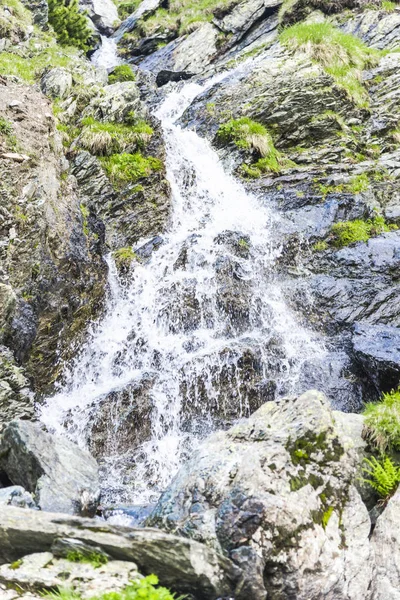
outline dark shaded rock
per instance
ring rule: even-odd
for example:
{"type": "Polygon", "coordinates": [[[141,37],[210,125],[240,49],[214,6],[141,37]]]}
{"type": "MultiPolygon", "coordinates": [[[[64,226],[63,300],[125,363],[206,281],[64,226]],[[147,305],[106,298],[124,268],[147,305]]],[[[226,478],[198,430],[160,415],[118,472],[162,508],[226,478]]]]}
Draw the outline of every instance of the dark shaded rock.
{"type": "Polygon", "coordinates": [[[23,421],[12,421],[4,430],[0,439],[0,468],[15,485],[20,485],[35,495],[35,500],[41,509],[47,511],[75,514],[93,514],[97,507],[99,482],[97,465],[94,459],[87,453],[71,442],[64,438],[57,438],[43,431],[40,425],[23,421]]]}
{"type": "Polygon", "coordinates": [[[270,599],[322,600],[327,597],[365,600],[372,575],[372,556],[368,541],[370,523],[367,511],[353,485],[358,460],[351,441],[334,418],[326,397],[312,390],[295,399],[291,398],[265,404],[248,419],[243,420],[226,432],[220,432],[207,439],[178,474],[159,501],[148,523],[203,542],[227,554],[246,571],[246,597],[259,600],[270,599]]]}
{"type": "Polygon", "coordinates": [[[382,325],[378,326],[373,326],[367,323],[360,322],[355,324],[353,337],[352,339],[353,349],[356,360],[360,362],[364,370],[366,378],[375,386],[377,390],[389,391],[398,387],[400,379],[400,329],[396,327],[386,326],[382,325]]]}
{"type": "Polygon", "coordinates": [[[179,72],[165,70],[161,70],[157,75],[156,80],[157,87],[161,87],[165,85],[170,82],[175,82],[184,81],[192,78],[194,74],[183,71],[179,72]]]}
{"type": "Polygon", "coordinates": [[[99,547],[114,559],[135,562],[144,574],[157,573],[161,584],[179,593],[190,594],[197,600],[214,600],[219,597],[232,597],[241,573],[228,558],[199,543],[167,534],[153,529],[131,529],[112,527],[103,522],[97,523],[92,520],[48,514],[36,511],[25,511],[11,507],[5,507],[0,513],[0,563],[13,562],[30,553],[50,551],[56,540],[62,539],[64,544],[72,540],[99,547]]]}
{"type": "Polygon", "coordinates": [[[48,20],[48,5],[47,0],[22,0],[22,4],[28,8],[32,12],[33,16],[33,22],[43,29],[46,28],[48,20]]]}

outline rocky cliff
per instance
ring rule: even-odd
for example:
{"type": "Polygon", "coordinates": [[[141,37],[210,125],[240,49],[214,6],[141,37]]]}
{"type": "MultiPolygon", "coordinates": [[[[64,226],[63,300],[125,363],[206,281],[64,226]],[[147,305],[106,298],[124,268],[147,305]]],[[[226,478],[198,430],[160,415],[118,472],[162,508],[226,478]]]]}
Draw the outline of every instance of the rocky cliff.
{"type": "Polygon", "coordinates": [[[0,469],[0,598],[31,598],[66,586],[81,599],[113,591],[127,598],[129,583],[155,572],[162,584],[193,599],[280,600],[396,600],[400,593],[399,502],[400,398],[399,270],[400,260],[400,127],[399,122],[400,4],[384,1],[328,0],[171,0],[59,2],[66,9],[79,11],[81,42],[72,47],[64,41],[80,39],[46,0],[6,0],[0,7],[0,469]],[[130,527],[103,523],[110,516],[130,527]]]}

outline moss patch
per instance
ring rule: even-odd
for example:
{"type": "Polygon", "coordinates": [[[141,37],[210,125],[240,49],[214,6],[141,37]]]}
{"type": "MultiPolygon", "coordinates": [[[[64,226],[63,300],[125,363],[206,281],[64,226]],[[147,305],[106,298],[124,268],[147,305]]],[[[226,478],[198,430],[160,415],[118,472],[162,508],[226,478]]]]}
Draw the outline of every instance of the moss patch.
{"type": "Polygon", "coordinates": [[[153,173],[162,170],[163,164],[159,159],[152,157],[145,157],[139,152],[132,154],[127,153],[117,154],[106,157],[100,159],[102,165],[106,173],[112,182],[116,187],[120,187],[128,183],[134,183],[140,179],[148,177],[153,173]]]}
{"type": "Polygon", "coordinates": [[[136,77],[132,69],[129,65],[119,65],[113,69],[113,71],[109,74],[108,79],[109,84],[113,84],[118,82],[135,81],[136,77]]]}

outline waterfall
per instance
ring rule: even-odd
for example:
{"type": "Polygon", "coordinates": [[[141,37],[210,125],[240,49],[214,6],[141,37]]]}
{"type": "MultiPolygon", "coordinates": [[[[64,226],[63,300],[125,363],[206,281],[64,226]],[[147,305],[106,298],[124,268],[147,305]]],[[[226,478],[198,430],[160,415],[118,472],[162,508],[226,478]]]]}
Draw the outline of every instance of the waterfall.
{"type": "Polygon", "coordinates": [[[103,67],[107,69],[111,69],[121,64],[121,60],[118,55],[117,48],[117,43],[115,39],[103,35],[100,36],[101,40],[100,46],[94,53],[91,60],[94,65],[99,67],[103,67]]]}
{"type": "MultiPolygon", "coordinates": [[[[97,441],[102,447],[103,490],[105,501],[145,504],[157,498],[201,438],[216,428],[226,426],[236,418],[246,415],[267,399],[301,391],[310,386],[306,374],[325,365],[329,372],[329,355],[321,339],[300,325],[285,303],[281,283],[275,273],[274,264],[280,253],[280,219],[266,204],[245,190],[241,182],[225,172],[217,152],[193,131],[184,130],[175,122],[195,97],[223,78],[237,76],[237,71],[216,76],[202,85],[190,83],[169,93],[156,115],[162,121],[167,151],[167,174],[173,192],[173,212],[170,225],[159,248],[154,251],[149,261],[134,263],[127,282],[120,282],[113,260],[109,257],[109,296],[104,317],[92,326],[86,343],[66,373],[63,382],[55,396],[48,398],[42,409],[41,418],[50,429],[67,435],[81,445],[90,447],[99,432],[97,441]]],[[[328,392],[341,384],[326,372],[322,379],[328,392]]]]}

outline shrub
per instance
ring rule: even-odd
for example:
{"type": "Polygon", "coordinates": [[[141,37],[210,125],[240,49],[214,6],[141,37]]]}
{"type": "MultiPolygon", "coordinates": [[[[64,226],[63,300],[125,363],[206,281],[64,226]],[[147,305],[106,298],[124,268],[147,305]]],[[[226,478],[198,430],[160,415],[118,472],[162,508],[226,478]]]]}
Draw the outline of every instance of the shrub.
{"type": "Polygon", "coordinates": [[[383,499],[388,499],[396,490],[400,482],[400,466],[395,465],[393,461],[387,456],[382,456],[379,460],[373,456],[371,459],[365,458],[364,462],[365,465],[362,470],[366,474],[370,477],[362,480],[372,487],[379,495],[383,499]]]}
{"type": "Polygon", "coordinates": [[[109,74],[108,79],[109,84],[113,84],[118,82],[135,81],[136,77],[132,69],[129,65],[120,65],[115,67],[113,71],[109,74]]]}
{"type": "Polygon", "coordinates": [[[358,38],[350,34],[346,34],[327,22],[319,23],[300,23],[283,30],[280,35],[280,40],[283,45],[294,50],[301,50],[309,55],[311,59],[323,66],[327,73],[331,75],[337,84],[341,85],[358,104],[365,106],[369,99],[368,94],[361,81],[361,71],[375,63],[379,55],[378,51],[370,49],[358,38]]]}
{"type": "Polygon", "coordinates": [[[111,181],[118,187],[129,182],[133,183],[142,178],[148,177],[154,172],[161,170],[162,166],[162,162],[158,159],[153,157],[145,157],[138,152],[134,154],[125,153],[116,154],[100,159],[105,170],[111,181]]]}
{"type": "Polygon", "coordinates": [[[380,451],[384,451],[388,449],[400,450],[400,389],[384,394],[381,401],[376,403],[367,403],[363,412],[365,425],[364,432],[365,437],[373,443],[380,451]]]}
{"type": "MultiPolygon", "coordinates": [[[[124,590],[105,593],[95,596],[90,600],[184,600],[184,595],[177,598],[166,587],[154,587],[158,585],[158,578],[154,575],[150,575],[141,579],[131,582],[124,590]]],[[[56,600],[82,600],[80,595],[68,589],[59,589],[59,592],[51,592],[46,594],[45,598],[56,600]]]]}
{"type": "Polygon", "coordinates": [[[49,14],[49,22],[53,27],[60,45],[72,45],[84,50],[89,49],[89,41],[92,35],[91,29],[89,28],[85,14],[79,12],[79,4],[78,0],[48,0],[49,14]]]}

